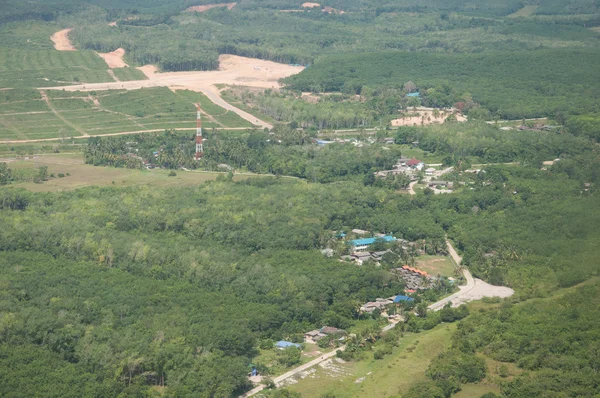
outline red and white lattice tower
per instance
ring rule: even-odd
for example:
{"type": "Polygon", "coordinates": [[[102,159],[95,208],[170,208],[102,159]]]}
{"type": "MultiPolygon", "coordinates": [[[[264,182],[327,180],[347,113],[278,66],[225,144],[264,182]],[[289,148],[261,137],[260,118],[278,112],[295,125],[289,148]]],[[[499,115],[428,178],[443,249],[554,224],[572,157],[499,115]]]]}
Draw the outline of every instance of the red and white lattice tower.
{"type": "Polygon", "coordinates": [[[197,118],[196,141],[196,148],[195,159],[198,160],[202,157],[203,157],[203,141],[202,130],[201,111],[200,104],[196,102],[197,114],[197,118]]]}

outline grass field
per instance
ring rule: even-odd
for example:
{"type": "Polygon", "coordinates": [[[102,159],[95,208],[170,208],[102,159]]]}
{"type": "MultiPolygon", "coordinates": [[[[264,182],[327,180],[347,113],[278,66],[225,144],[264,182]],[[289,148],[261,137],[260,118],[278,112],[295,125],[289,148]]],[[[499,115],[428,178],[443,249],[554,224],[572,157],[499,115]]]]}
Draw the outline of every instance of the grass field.
{"type": "MultiPolygon", "coordinates": [[[[209,180],[213,180],[221,173],[207,172],[186,172],[178,169],[177,176],[168,177],[169,170],[135,170],[107,167],[100,167],[84,164],[82,155],[74,154],[56,154],[54,155],[43,155],[25,159],[0,158],[0,162],[8,162],[10,169],[30,169],[44,165],[48,166],[48,173],[60,174],[71,174],[63,178],[53,178],[41,184],[30,182],[12,184],[10,187],[20,187],[36,192],[46,192],[67,191],[89,186],[118,186],[123,187],[148,185],[162,187],[172,187],[197,185],[209,180]]],[[[234,181],[250,177],[247,175],[235,175],[234,181]]]]}
{"type": "Polygon", "coordinates": [[[327,392],[332,392],[339,398],[362,397],[385,397],[400,393],[405,393],[413,383],[425,379],[424,373],[431,360],[449,346],[451,334],[456,328],[456,324],[443,324],[431,330],[417,334],[406,333],[405,337],[401,339],[400,346],[395,348],[392,354],[385,357],[381,360],[372,360],[372,353],[366,353],[371,359],[355,362],[339,364],[329,368],[317,367],[317,371],[287,387],[291,390],[300,392],[304,398],[318,397],[327,392]],[[415,347],[416,343],[416,348],[411,352],[407,351],[407,347],[415,347]]]}
{"type": "Polygon", "coordinates": [[[417,267],[433,276],[439,275],[449,277],[454,277],[454,266],[452,262],[449,257],[443,256],[421,256],[417,258],[417,267]]]}
{"type": "Polygon", "coordinates": [[[252,127],[251,124],[234,113],[217,106],[201,93],[189,91],[179,91],[175,93],[166,88],[148,88],[133,91],[79,92],[69,92],[50,90],[19,89],[0,91],[0,140],[18,140],[52,138],[65,138],[86,135],[95,135],[160,129],[195,128],[196,109],[193,104],[200,101],[205,116],[203,122],[205,128],[219,127],[229,128],[252,127]]]}
{"type": "Polygon", "coordinates": [[[507,16],[510,18],[527,17],[528,17],[532,15],[536,10],[539,7],[534,5],[528,5],[530,6],[525,6],[516,12],[507,16]]]}

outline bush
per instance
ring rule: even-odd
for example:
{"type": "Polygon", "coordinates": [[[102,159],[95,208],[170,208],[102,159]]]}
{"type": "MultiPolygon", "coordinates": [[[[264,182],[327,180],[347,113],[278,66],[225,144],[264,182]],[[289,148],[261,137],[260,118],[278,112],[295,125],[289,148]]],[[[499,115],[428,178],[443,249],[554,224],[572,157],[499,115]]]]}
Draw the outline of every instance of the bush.
{"type": "Polygon", "coordinates": [[[177,175],[175,171],[170,171],[168,174],[169,177],[173,177],[177,175]]]}

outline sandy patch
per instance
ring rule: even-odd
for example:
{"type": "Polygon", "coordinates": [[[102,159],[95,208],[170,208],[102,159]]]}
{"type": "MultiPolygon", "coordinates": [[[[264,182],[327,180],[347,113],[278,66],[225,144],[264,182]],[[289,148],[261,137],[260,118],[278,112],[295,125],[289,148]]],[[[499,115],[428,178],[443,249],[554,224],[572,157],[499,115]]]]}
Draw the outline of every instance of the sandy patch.
{"type": "Polygon", "coordinates": [[[185,10],[187,12],[194,12],[201,13],[209,10],[213,8],[221,7],[225,7],[229,10],[233,9],[236,5],[238,3],[234,2],[232,3],[223,3],[213,4],[194,6],[190,7],[185,10]]]}
{"type": "Polygon", "coordinates": [[[409,110],[403,113],[402,117],[391,121],[391,125],[394,127],[403,126],[410,126],[427,125],[446,122],[444,121],[453,114],[458,122],[463,122],[468,121],[466,117],[462,115],[459,111],[453,108],[449,109],[437,109],[420,107],[413,110],[409,110]]]}
{"type": "Polygon", "coordinates": [[[302,4],[303,9],[304,8],[313,8],[320,7],[322,6],[318,3],[310,2],[306,2],[302,4]]]}
{"type": "Polygon", "coordinates": [[[54,42],[54,46],[56,50],[61,51],[78,51],[72,44],[68,36],[69,32],[71,32],[72,28],[64,29],[55,33],[51,36],[51,40],[54,42]]]}
{"type": "Polygon", "coordinates": [[[124,62],[123,58],[126,52],[123,48],[119,48],[113,52],[105,53],[98,53],[99,56],[103,58],[109,67],[110,68],[122,68],[130,66],[124,62]]]}
{"type": "Polygon", "coordinates": [[[149,79],[153,78],[154,74],[158,73],[158,69],[156,66],[152,65],[145,65],[141,67],[136,68],[145,74],[149,79]]]}
{"type": "Polygon", "coordinates": [[[114,22],[110,22],[108,25],[112,27],[117,27],[117,23],[115,20],[114,22]]]}

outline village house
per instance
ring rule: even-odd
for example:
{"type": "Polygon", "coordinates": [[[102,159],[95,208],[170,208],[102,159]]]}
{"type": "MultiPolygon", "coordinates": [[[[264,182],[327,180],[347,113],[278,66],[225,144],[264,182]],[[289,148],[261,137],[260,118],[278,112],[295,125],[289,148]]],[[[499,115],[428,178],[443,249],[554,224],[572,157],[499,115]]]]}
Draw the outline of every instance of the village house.
{"type": "Polygon", "coordinates": [[[382,240],[387,243],[392,242],[397,240],[394,236],[384,235],[376,237],[369,238],[357,239],[349,241],[348,243],[352,248],[353,252],[359,252],[364,251],[370,246],[379,240],[382,240]]]}
{"type": "Polygon", "coordinates": [[[425,165],[424,162],[415,158],[412,158],[406,162],[406,166],[414,170],[416,170],[421,171],[425,165]]]}
{"type": "Polygon", "coordinates": [[[406,289],[416,290],[420,290],[429,289],[431,286],[433,278],[424,271],[404,265],[403,267],[394,269],[394,271],[400,275],[404,280],[406,284],[406,289]]]}
{"type": "Polygon", "coordinates": [[[372,302],[368,302],[363,305],[360,307],[360,311],[364,313],[371,313],[377,309],[378,310],[382,312],[384,311],[387,306],[393,303],[393,301],[388,299],[381,298],[377,298],[376,301],[372,302]]]}
{"type": "Polygon", "coordinates": [[[452,189],[454,188],[454,183],[450,181],[437,181],[433,180],[435,181],[430,181],[428,184],[429,187],[434,188],[432,187],[437,187],[439,186],[443,188],[452,189]]]}
{"type": "Polygon", "coordinates": [[[310,343],[315,344],[321,339],[326,336],[325,334],[320,331],[320,329],[315,329],[304,334],[304,338],[306,343],[310,343]]]}
{"type": "Polygon", "coordinates": [[[437,170],[434,168],[427,168],[425,171],[425,175],[428,176],[433,176],[435,171],[437,170]]]}

